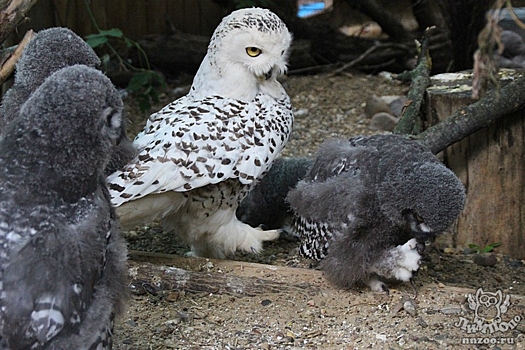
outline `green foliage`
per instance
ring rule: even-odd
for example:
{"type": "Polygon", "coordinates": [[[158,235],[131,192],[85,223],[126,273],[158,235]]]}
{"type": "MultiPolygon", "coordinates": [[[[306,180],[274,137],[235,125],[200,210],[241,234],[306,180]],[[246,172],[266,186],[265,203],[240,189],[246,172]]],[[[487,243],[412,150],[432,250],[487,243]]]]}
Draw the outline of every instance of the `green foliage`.
{"type": "Polygon", "coordinates": [[[143,111],[148,111],[151,107],[151,100],[156,104],[159,100],[157,90],[158,87],[164,87],[165,83],[164,78],[156,72],[151,70],[144,70],[134,74],[131,79],[127,87],[127,91],[137,97],[140,109],[143,111]]]}
{"type": "Polygon", "coordinates": [[[87,35],[85,38],[88,45],[94,49],[100,47],[109,42],[109,38],[126,39],[122,31],[118,28],[114,28],[109,30],[99,30],[99,33],[87,35]]]}
{"type": "Polygon", "coordinates": [[[484,246],[486,247],[482,247],[476,244],[470,244],[468,245],[469,249],[473,251],[475,253],[485,253],[490,252],[496,248],[502,245],[502,242],[496,242],[491,244],[484,246]]]}
{"type": "Polygon", "coordinates": [[[115,28],[104,30],[99,27],[91,11],[89,2],[86,0],[85,5],[88,12],[95,27],[98,32],[85,37],[86,42],[92,49],[101,49],[101,61],[106,70],[111,61],[117,61],[121,70],[134,72],[126,90],[138,99],[141,111],[148,111],[151,107],[151,102],[158,102],[158,88],[162,88],[166,85],[163,77],[157,73],[151,70],[147,56],[141,46],[136,42],[125,36],[121,29],[115,28]],[[141,67],[136,67],[123,58],[115,46],[124,47],[128,50],[135,49],[138,53],[141,67]]]}

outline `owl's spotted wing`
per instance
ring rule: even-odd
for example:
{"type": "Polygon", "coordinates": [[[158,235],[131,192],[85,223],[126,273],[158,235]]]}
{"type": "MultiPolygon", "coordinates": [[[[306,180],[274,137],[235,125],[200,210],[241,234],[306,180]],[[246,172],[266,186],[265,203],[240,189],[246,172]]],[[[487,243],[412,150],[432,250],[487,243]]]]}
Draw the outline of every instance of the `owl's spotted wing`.
{"type": "Polygon", "coordinates": [[[210,184],[215,184],[230,178],[237,178],[242,184],[251,184],[268,170],[274,158],[279,154],[287,140],[292,126],[291,108],[287,97],[280,102],[266,96],[258,96],[253,103],[217,96],[211,96],[188,104],[186,99],[177,100],[152,116],[143,132],[138,135],[134,142],[141,152],[123,171],[116,172],[108,178],[113,204],[118,206],[125,202],[152,194],[168,191],[184,192],[210,184]]]}

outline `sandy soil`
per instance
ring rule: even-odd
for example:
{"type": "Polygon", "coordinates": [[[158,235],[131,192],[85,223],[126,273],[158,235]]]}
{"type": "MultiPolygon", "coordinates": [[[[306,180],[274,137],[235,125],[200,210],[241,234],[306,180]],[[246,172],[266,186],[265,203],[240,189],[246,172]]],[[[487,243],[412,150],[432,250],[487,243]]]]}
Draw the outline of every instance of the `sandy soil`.
{"type": "MultiPolygon", "coordinates": [[[[311,263],[299,256],[295,238],[284,235],[277,241],[266,244],[264,252],[258,255],[238,254],[230,260],[219,261],[185,257],[188,248],[154,225],[125,233],[131,249],[129,275],[131,295],[127,311],[120,317],[115,329],[114,349],[362,349],[466,349],[483,348],[524,349],[525,309],[524,262],[494,253],[481,257],[469,251],[453,249],[440,242],[427,247],[422,265],[414,284],[390,284],[390,294],[373,293],[366,287],[349,290],[340,290],[328,284],[320,271],[310,268],[311,263]],[[475,310],[470,309],[467,296],[474,298],[477,288],[493,293],[501,291],[502,305],[485,308],[479,301],[470,303],[480,316],[485,311],[488,321],[481,321],[485,333],[474,328],[475,310]],[[495,318],[498,309],[501,314],[499,319],[495,318]]],[[[320,142],[331,137],[378,133],[369,127],[369,119],[363,115],[365,100],[374,94],[382,96],[404,94],[409,86],[387,82],[377,76],[347,75],[328,78],[324,76],[290,77],[283,81],[297,112],[293,136],[285,152],[286,156],[312,156],[320,142]]],[[[140,130],[145,115],[131,112],[132,130],[140,130]]],[[[158,108],[174,99],[175,93],[164,94],[158,108]]],[[[128,101],[129,111],[136,111],[135,107],[128,101]]]]}

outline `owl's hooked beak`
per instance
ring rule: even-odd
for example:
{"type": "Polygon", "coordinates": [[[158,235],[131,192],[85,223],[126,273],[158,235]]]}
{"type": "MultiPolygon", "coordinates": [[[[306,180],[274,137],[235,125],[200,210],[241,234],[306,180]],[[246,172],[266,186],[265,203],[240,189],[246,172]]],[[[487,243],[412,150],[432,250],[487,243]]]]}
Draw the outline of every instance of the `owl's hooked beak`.
{"type": "Polygon", "coordinates": [[[269,71],[260,76],[258,76],[258,78],[261,82],[267,80],[271,78],[273,74],[273,66],[269,71]]]}
{"type": "Polygon", "coordinates": [[[267,80],[271,78],[273,73],[273,69],[272,67],[269,71],[264,74],[265,81],[266,80],[267,80]]]}

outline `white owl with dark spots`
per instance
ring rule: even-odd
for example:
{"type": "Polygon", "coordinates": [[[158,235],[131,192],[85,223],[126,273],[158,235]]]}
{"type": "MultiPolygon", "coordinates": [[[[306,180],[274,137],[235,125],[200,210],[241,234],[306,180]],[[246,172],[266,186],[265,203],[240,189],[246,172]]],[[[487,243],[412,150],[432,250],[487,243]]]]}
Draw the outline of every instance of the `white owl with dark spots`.
{"type": "Polygon", "coordinates": [[[191,246],[193,255],[218,258],[224,258],[237,250],[256,252],[262,249],[262,241],[278,239],[279,231],[254,228],[239,221],[235,214],[238,205],[268,170],[287,142],[292,128],[293,116],[290,98],[276,78],[286,71],[286,63],[292,37],[283,21],[269,10],[257,8],[236,10],[223,19],[212,36],[207,53],[195,77],[189,93],[151,115],[143,131],[133,140],[140,153],[122,170],[107,177],[112,198],[125,230],[160,218],[166,231],[171,231],[191,246]]]}

